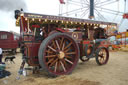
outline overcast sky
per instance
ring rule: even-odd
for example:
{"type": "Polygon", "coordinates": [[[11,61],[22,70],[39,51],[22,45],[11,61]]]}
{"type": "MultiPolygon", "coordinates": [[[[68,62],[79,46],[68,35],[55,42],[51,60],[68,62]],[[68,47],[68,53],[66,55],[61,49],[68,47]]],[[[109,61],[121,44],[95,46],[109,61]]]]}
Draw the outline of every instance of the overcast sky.
{"type": "MultiPolygon", "coordinates": [[[[0,31],[2,30],[6,31],[10,31],[11,30],[17,32],[19,32],[19,27],[16,27],[15,24],[14,14],[14,10],[17,9],[23,8],[25,10],[23,11],[34,13],[44,14],[57,15],[59,14],[59,0],[0,0],[0,31]]],[[[120,0],[119,5],[119,10],[118,7],[117,3],[110,5],[104,6],[104,8],[110,9],[118,11],[118,10],[124,12],[124,0],[120,0]]],[[[114,22],[120,23],[122,18],[121,16],[111,15],[112,14],[102,13],[101,11],[103,10],[99,9],[102,15],[106,15],[103,17],[107,18],[107,21],[112,21],[112,18],[114,22]],[[117,18],[114,20],[113,16],[117,18]]],[[[125,19],[122,24],[120,29],[118,30],[122,31],[125,31],[128,27],[128,20],[126,19],[125,19]]],[[[83,6],[72,5],[74,4],[69,3],[68,6],[68,11],[82,7],[83,6]]],[[[79,12],[79,13],[76,12],[76,14],[70,16],[75,17],[77,14],[77,17],[79,17],[80,13],[84,13],[83,12],[79,12]]],[[[63,6],[63,13],[67,8],[67,4],[66,4],[64,5],[63,6]]],[[[83,0],[75,0],[73,1],[77,1],[79,2],[83,0]]],[[[99,1],[107,1],[105,0],[96,0],[99,1]]],[[[87,14],[85,18],[89,17],[88,16],[88,14],[87,14]]],[[[97,20],[98,18],[98,17],[95,13],[97,20]]],[[[86,10],[81,10],[84,11],[86,10]]],[[[68,0],[66,0],[64,0],[66,1],[68,0]]],[[[70,1],[72,0],[69,0],[70,1]]]]}

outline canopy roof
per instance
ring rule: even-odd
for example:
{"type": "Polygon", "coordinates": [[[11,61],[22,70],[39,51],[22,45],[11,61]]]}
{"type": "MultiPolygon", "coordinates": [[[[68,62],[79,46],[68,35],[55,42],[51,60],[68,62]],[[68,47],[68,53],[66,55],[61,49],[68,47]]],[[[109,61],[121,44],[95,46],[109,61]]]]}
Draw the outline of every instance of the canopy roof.
{"type": "Polygon", "coordinates": [[[49,15],[39,14],[29,13],[25,13],[23,14],[25,18],[30,19],[38,19],[42,20],[40,19],[49,20],[53,20],[67,22],[77,22],[82,23],[95,24],[99,24],[108,25],[117,26],[117,23],[107,22],[99,21],[84,19],[75,18],[67,17],[57,16],[49,15]]]}

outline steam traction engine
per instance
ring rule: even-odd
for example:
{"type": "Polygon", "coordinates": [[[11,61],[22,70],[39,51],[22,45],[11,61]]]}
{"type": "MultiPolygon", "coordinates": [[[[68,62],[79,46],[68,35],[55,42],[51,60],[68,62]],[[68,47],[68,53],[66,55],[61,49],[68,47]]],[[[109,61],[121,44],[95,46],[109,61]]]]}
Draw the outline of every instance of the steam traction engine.
{"type": "Polygon", "coordinates": [[[113,23],[96,21],[74,18],[64,17],[58,16],[44,15],[29,13],[25,13],[22,11],[17,10],[15,11],[16,25],[21,27],[20,28],[20,35],[22,38],[22,43],[21,47],[23,55],[23,62],[21,68],[22,71],[25,62],[30,66],[38,66],[43,68],[50,75],[55,76],[67,74],[71,73],[77,65],[79,58],[84,62],[89,60],[91,58],[96,58],[96,61],[98,65],[103,65],[107,63],[109,58],[109,52],[107,48],[108,47],[107,40],[108,29],[111,27],[116,27],[117,24],[113,23]],[[101,26],[105,28],[104,29],[99,26],[103,25],[101,26]]]}

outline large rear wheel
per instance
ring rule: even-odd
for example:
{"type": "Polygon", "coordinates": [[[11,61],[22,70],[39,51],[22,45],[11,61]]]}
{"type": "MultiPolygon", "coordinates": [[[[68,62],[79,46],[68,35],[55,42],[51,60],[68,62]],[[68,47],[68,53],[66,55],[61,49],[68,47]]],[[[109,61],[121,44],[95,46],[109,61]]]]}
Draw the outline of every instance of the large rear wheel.
{"type": "Polygon", "coordinates": [[[68,35],[63,33],[56,33],[54,34],[53,34],[46,38],[42,43],[40,47],[38,55],[39,57],[39,62],[42,68],[44,68],[47,73],[53,76],[55,76],[62,75],[71,73],[76,66],[79,58],[79,48],[75,41],[68,35]]]}

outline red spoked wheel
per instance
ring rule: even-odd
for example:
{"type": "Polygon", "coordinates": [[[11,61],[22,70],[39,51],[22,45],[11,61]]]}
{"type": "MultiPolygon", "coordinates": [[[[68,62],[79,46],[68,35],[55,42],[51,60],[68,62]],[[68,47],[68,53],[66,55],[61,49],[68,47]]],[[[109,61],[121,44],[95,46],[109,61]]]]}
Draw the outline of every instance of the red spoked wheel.
{"type": "Polygon", "coordinates": [[[67,74],[71,73],[76,66],[79,58],[79,48],[75,41],[68,35],[63,33],[56,33],[46,38],[42,43],[40,47],[38,55],[39,55],[39,62],[42,68],[44,68],[46,72],[52,76],[55,76],[67,74]]]}
{"type": "Polygon", "coordinates": [[[107,63],[109,59],[109,53],[108,49],[104,47],[101,47],[97,49],[96,54],[96,61],[98,65],[103,65],[107,63]]]}

